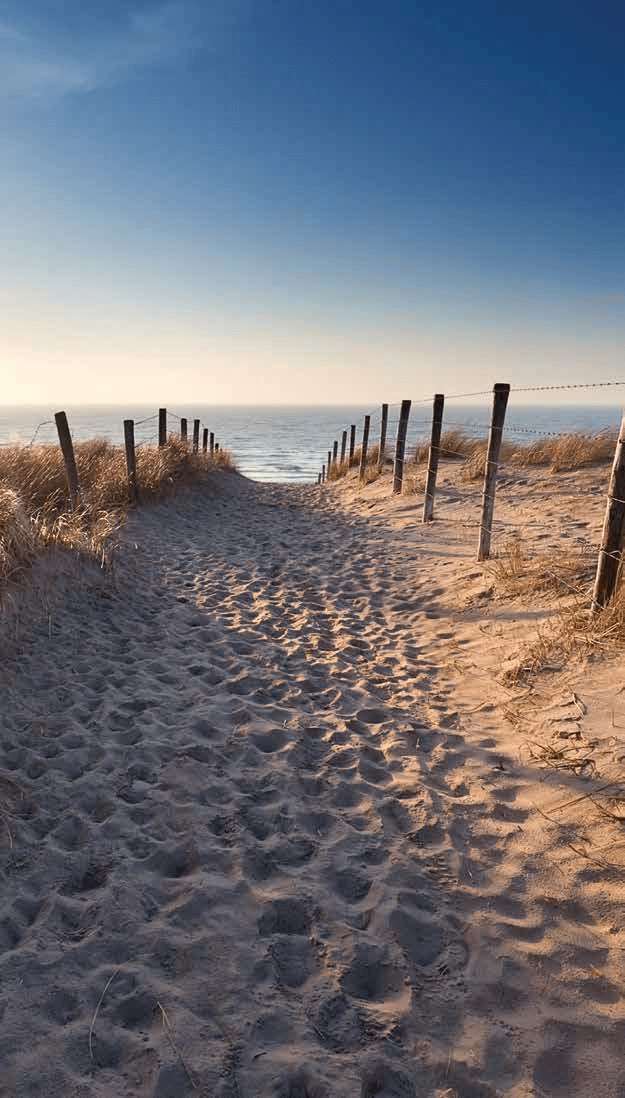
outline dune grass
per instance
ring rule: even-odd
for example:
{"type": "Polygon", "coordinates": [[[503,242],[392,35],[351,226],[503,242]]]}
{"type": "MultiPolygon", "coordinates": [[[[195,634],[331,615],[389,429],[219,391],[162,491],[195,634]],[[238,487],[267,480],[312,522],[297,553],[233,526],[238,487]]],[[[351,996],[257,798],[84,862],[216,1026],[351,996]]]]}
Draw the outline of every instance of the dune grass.
{"type": "MultiPolygon", "coordinates": [[[[36,553],[47,546],[57,546],[97,556],[104,562],[114,542],[114,538],[130,508],[124,450],[104,438],[75,443],[74,447],[80,487],[80,506],[71,509],[60,447],[55,445],[15,446],[0,449],[0,583],[12,577],[31,562],[36,553]]],[[[152,446],[139,447],[136,452],[137,476],[141,501],[162,499],[183,485],[197,482],[210,471],[235,469],[231,455],[223,449],[214,455],[194,454],[189,446],[172,435],[163,449],[152,446]]]]}

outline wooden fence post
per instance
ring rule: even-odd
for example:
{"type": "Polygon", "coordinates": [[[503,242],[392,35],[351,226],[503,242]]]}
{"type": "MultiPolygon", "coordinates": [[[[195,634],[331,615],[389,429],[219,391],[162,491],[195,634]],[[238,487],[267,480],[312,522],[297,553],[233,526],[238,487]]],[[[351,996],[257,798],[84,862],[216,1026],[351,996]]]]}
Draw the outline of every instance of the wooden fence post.
{"type": "Polygon", "coordinates": [[[203,432],[202,451],[204,454],[207,452],[208,444],[208,429],[204,427],[203,432]]]}
{"type": "Polygon", "coordinates": [[[350,427],[349,459],[349,466],[351,467],[354,457],[355,447],[356,429],[356,425],[352,424],[350,427]]]}
{"type": "Polygon", "coordinates": [[[510,389],[510,384],[495,384],[493,391],[493,402],[485,466],[481,520],[479,534],[477,560],[481,561],[489,559],[496,486],[497,471],[506,410],[510,389]]]}
{"type": "Polygon", "coordinates": [[[342,433],[341,447],[341,451],[340,460],[342,466],[344,464],[345,458],[347,442],[347,432],[345,429],[342,433]]]}
{"type": "Polygon", "coordinates": [[[193,452],[198,454],[199,448],[199,443],[200,419],[194,419],[193,432],[193,452]]]}
{"type": "Polygon", "coordinates": [[[402,400],[398,425],[395,453],[394,466],[393,489],[393,494],[400,494],[402,490],[404,461],[406,439],[408,422],[411,406],[411,400],[402,400]]]}
{"type": "Polygon", "coordinates": [[[219,442],[215,442],[214,447],[214,452],[217,453],[220,451],[220,446],[219,442]]]}
{"type": "Polygon", "coordinates": [[[318,473],[317,476],[317,484],[320,485],[321,483],[321,473],[318,473]]]}
{"type": "Polygon", "coordinates": [[[378,459],[378,468],[381,469],[383,467],[385,456],[387,430],[388,418],[388,404],[383,402],[382,407],[381,422],[378,459]]]}
{"type": "Polygon", "coordinates": [[[326,467],[324,463],[322,466],[321,479],[321,483],[324,483],[326,479],[326,467]]]}
{"type": "Polygon", "coordinates": [[[181,418],[180,423],[180,439],[186,443],[187,439],[187,418],[181,418]]]}
{"type": "Polygon", "coordinates": [[[68,424],[66,413],[62,411],[55,414],[55,421],[62,453],[70,498],[72,508],[76,508],[80,502],[80,488],[72,440],[68,424]]]}
{"type": "Polygon", "coordinates": [[[167,412],[165,408],[160,408],[158,414],[159,418],[158,427],[158,444],[159,448],[163,448],[167,442],[167,412]]]}
{"type": "Polygon", "coordinates": [[[336,467],[338,463],[338,442],[336,439],[333,444],[333,465],[336,467]]]}
{"type": "Polygon", "coordinates": [[[327,476],[329,480],[332,466],[332,454],[330,449],[327,453],[327,476]]]}
{"type": "Polygon", "coordinates": [[[365,415],[364,420],[359,473],[360,480],[364,480],[367,460],[368,443],[370,424],[370,415],[365,415]]]}
{"type": "Polygon", "coordinates": [[[608,492],[608,496],[596,573],[591,610],[593,615],[608,604],[615,592],[621,563],[625,529],[625,414],[622,419],[614,456],[608,492]]]}
{"type": "Polygon", "coordinates": [[[134,420],[123,420],[124,432],[125,452],[127,471],[130,502],[139,503],[139,497],[136,464],[136,456],[134,434],[134,420]]]}
{"type": "Polygon", "coordinates": [[[214,432],[210,432],[209,439],[209,450],[211,457],[214,452],[215,443],[215,439],[214,432]]]}
{"type": "Polygon", "coordinates": [[[434,397],[430,447],[428,457],[428,466],[423,515],[422,521],[425,523],[432,520],[439,458],[444,404],[444,394],[436,394],[434,397]]]}

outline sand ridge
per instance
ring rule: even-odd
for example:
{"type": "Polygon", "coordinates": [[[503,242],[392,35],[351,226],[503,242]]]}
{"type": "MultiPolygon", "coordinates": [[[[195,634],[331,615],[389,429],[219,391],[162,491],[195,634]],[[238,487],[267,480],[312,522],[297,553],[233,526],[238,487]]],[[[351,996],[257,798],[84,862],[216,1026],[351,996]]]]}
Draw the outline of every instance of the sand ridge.
{"type": "Polygon", "coordinates": [[[624,1033],[620,874],[578,860],[573,874],[561,870],[562,843],[531,808],[543,779],[511,750],[511,729],[502,734],[501,691],[485,661],[479,608],[485,578],[458,528],[445,543],[406,537],[400,514],[413,521],[414,504],[395,500],[393,515],[370,506],[376,490],[349,508],[339,494],[308,487],[258,485],[226,476],[206,489],[138,512],[130,522],[111,575],[88,571],[17,644],[3,671],[1,809],[0,1006],[0,1095],[30,1096],[277,1096],[281,1098],[494,1098],[498,1095],[621,1095],[619,1065],[624,1033]]]}

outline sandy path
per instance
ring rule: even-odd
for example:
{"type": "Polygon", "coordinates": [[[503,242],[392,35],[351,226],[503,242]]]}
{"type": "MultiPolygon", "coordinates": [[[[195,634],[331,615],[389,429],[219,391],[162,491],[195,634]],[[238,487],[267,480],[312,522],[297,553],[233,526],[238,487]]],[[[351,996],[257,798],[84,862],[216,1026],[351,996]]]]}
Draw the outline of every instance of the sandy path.
{"type": "Polygon", "coordinates": [[[481,1098],[562,1095],[622,1096],[619,1068],[624,1032],[621,916],[605,894],[609,879],[585,865],[593,909],[573,894],[584,882],[554,879],[546,827],[525,803],[537,779],[512,759],[497,731],[498,715],[457,661],[485,644],[474,614],[450,621],[450,586],[436,586],[441,554],[419,561],[412,545],[386,524],[321,503],[318,489],[251,485],[233,476],[201,495],[141,511],[133,520],[111,577],[89,574],[5,665],[2,710],[0,972],[0,1095],[58,1098],[98,1096],[340,1098],[481,1098]]]}

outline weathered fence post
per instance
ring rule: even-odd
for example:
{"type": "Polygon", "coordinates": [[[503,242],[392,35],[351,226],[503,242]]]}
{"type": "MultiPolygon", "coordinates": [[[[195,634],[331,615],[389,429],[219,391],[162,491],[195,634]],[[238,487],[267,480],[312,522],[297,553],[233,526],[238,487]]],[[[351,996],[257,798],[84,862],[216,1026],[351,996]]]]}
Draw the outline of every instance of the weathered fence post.
{"type": "Polygon", "coordinates": [[[204,427],[203,431],[202,450],[203,454],[207,452],[208,444],[208,429],[204,427]]]}
{"type": "Polygon", "coordinates": [[[187,418],[181,418],[180,423],[180,439],[186,443],[187,439],[187,418]]]}
{"type": "Polygon", "coordinates": [[[322,466],[321,479],[321,483],[324,483],[326,479],[326,467],[324,463],[322,466]]]}
{"type": "Polygon", "coordinates": [[[432,520],[439,458],[444,404],[444,394],[436,394],[434,397],[430,447],[428,457],[428,466],[423,515],[424,523],[432,520]]]}
{"type": "Polygon", "coordinates": [[[214,451],[215,453],[219,453],[220,449],[220,445],[219,442],[215,442],[214,447],[214,451]]]}
{"type": "Polygon", "coordinates": [[[318,473],[317,476],[317,484],[320,485],[321,483],[321,473],[318,473]]]}
{"type": "Polygon", "coordinates": [[[489,559],[496,486],[497,471],[506,410],[510,389],[510,384],[495,384],[493,391],[493,402],[485,466],[481,520],[479,534],[477,560],[481,561],[489,559]]]}
{"type": "Polygon", "coordinates": [[[364,419],[359,472],[360,481],[364,479],[365,475],[367,459],[368,442],[370,426],[370,415],[365,415],[364,419]]]}
{"type": "Polygon", "coordinates": [[[336,439],[333,444],[333,465],[336,467],[338,463],[338,442],[336,439]]]}
{"type": "Polygon", "coordinates": [[[591,611],[593,615],[606,606],[615,592],[621,563],[625,529],[625,414],[621,424],[615,451],[608,492],[608,497],[604,521],[592,601],[591,611]]]}
{"type": "Polygon", "coordinates": [[[411,406],[411,400],[402,400],[398,425],[395,453],[394,465],[393,494],[400,494],[402,490],[404,461],[406,439],[408,422],[411,406]]]}
{"type": "Polygon", "coordinates": [[[158,415],[159,419],[158,424],[158,445],[160,449],[165,446],[167,442],[167,412],[165,408],[160,408],[158,415]]]}
{"type": "Polygon", "coordinates": [[[378,462],[378,470],[383,467],[385,456],[388,416],[388,404],[383,402],[382,407],[379,445],[378,462]]]}
{"type": "Polygon", "coordinates": [[[332,454],[330,449],[327,453],[327,476],[329,480],[332,467],[332,454]]]}
{"type": "Polygon", "coordinates": [[[209,451],[211,456],[213,455],[215,446],[215,439],[214,432],[210,432],[209,439],[209,451]]]}
{"type": "Polygon", "coordinates": [[[66,413],[62,411],[55,414],[55,421],[64,463],[71,504],[73,508],[77,507],[80,501],[80,488],[72,440],[68,424],[66,413]]]}
{"type": "Polygon", "coordinates": [[[351,467],[353,461],[355,449],[356,425],[352,424],[350,427],[349,459],[349,466],[351,467]]]}
{"type": "Polygon", "coordinates": [[[199,443],[200,419],[194,419],[193,432],[193,452],[198,454],[199,447],[199,443]]]}
{"type": "Polygon", "coordinates": [[[128,479],[129,495],[131,502],[138,503],[139,497],[136,464],[136,456],[134,434],[134,420],[123,420],[124,433],[125,453],[128,479]]]}
{"type": "Polygon", "coordinates": [[[346,451],[347,441],[347,432],[345,429],[342,433],[340,462],[342,466],[344,464],[346,451]]]}

